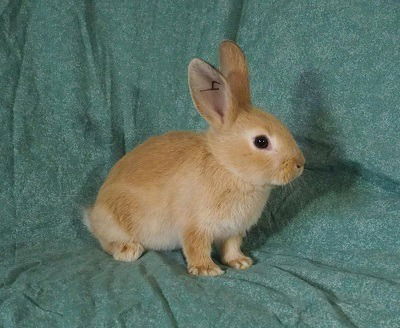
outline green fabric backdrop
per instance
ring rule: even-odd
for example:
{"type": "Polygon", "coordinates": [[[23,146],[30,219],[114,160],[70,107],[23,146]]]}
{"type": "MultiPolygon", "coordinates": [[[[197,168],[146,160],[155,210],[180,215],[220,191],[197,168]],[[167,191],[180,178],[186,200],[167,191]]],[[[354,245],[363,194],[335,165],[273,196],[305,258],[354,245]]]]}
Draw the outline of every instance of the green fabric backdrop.
{"type": "Polygon", "coordinates": [[[400,151],[400,2],[394,0],[368,1],[313,0],[283,1],[134,1],[10,0],[0,2],[0,113],[1,117],[0,170],[0,327],[389,327],[400,327],[400,151]],[[92,202],[109,169],[125,153],[149,136],[176,129],[204,129],[205,124],[192,105],[187,86],[187,63],[195,56],[217,64],[217,45],[224,39],[235,39],[245,51],[249,62],[254,103],[276,114],[292,129],[307,158],[306,174],[291,186],[275,190],[260,222],[250,233],[245,248],[257,262],[248,272],[229,270],[219,278],[200,278],[187,275],[181,252],[148,252],[136,263],[118,263],[103,252],[81,223],[81,209],[92,202]]]}

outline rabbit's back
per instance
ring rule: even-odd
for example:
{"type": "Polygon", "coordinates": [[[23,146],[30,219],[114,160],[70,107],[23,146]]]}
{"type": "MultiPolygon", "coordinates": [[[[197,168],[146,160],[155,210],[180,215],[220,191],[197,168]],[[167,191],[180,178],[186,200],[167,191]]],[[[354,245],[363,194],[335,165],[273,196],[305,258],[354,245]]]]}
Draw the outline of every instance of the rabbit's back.
{"type": "Polygon", "coordinates": [[[206,150],[205,138],[204,134],[184,131],[175,131],[159,136],[152,137],[132,150],[119,160],[113,168],[104,184],[106,186],[113,184],[120,184],[136,186],[156,186],[158,189],[163,183],[177,175],[179,171],[192,162],[206,150]]]}

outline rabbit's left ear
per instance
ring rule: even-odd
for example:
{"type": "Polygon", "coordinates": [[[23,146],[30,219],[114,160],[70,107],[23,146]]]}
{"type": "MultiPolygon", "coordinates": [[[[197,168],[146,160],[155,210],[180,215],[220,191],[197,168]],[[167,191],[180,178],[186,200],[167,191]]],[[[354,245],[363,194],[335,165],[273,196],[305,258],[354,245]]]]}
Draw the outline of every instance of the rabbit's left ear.
{"type": "Polygon", "coordinates": [[[195,58],[190,63],[188,69],[188,76],[191,95],[194,103],[200,114],[214,127],[219,127],[229,125],[236,117],[236,103],[233,98],[229,84],[220,72],[208,63],[200,59],[195,58]]]}
{"type": "Polygon", "coordinates": [[[222,42],[220,45],[220,68],[222,73],[226,78],[231,88],[232,93],[236,100],[237,100],[238,106],[242,111],[250,108],[251,104],[249,78],[247,62],[244,54],[240,47],[235,42],[227,40],[222,42]]]}

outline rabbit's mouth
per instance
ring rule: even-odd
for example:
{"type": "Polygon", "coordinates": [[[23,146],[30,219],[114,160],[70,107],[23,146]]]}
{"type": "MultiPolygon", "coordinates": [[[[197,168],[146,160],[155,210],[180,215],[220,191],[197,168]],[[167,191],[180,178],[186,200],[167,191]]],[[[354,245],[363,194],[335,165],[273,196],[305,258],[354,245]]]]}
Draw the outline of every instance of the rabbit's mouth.
{"type": "Polygon", "coordinates": [[[277,185],[285,185],[291,182],[297,178],[303,173],[304,169],[304,159],[300,161],[301,160],[295,159],[291,159],[282,163],[281,167],[279,171],[277,185]]]}

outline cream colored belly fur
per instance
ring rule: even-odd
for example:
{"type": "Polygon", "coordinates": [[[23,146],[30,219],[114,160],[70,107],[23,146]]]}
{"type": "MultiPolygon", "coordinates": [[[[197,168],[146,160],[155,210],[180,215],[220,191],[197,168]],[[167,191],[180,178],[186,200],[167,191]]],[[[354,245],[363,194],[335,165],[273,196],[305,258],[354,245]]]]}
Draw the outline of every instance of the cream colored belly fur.
{"type": "MultiPolygon", "coordinates": [[[[135,206],[136,211],[132,211],[130,219],[134,224],[121,223],[112,215],[110,210],[101,204],[96,204],[90,212],[90,220],[86,221],[90,229],[100,240],[129,242],[133,241],[141,244],[145,249],[162,250],[167,250],[181,248],[182,244],[181,238],[186,227],[196,221],[198,228],[209,233],[216,242],[221,241],[239,234],[244,235],[246,231],[258,221],[270,193],[270,189],[247,191],[239,194],[235,193],[231,196],[227,195],[218,204],[212,196],[208,201],[204,202],[204,194],[202,204],[196,204],[196,198],[200,197],[199,193],[206,192],[200,188],[197,192],[193,192],[188,197],[187,193],[177,194],[177,190],[173,191],[157,191],[161,192],[171,192],[175,199],[158,204],[150,204],[144,199],[140,199],[140,190],[127,192],[126,188],[123,192],[128,193],[131,201],[135,199],[142,206],[135,206]],[[183,202],[188,205],[184,207],[179,202],[183,202]],[[128,229],[131,225],[134,229],[128,229]]],[[[157,197],[150,197],[156,200],[157,197]]]]}

